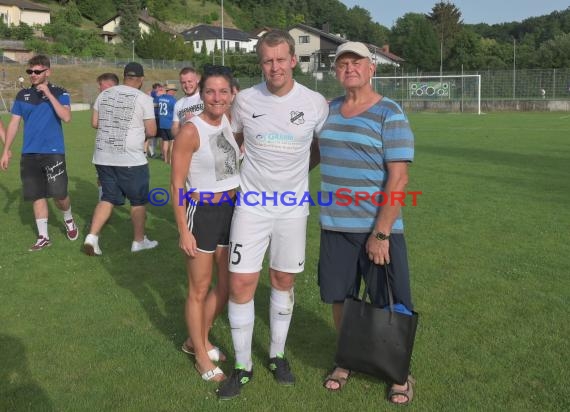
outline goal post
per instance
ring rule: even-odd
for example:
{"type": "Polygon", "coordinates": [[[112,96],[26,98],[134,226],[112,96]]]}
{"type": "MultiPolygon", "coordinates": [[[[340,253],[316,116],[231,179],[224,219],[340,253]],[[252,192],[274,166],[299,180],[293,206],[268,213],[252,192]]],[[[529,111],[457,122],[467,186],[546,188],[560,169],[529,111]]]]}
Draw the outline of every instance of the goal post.
{"type": "Polygon", "coordinates": [[[458,112],[474,112],[481,115],[481,75],[430,75],[426,76],[417,75],[413,76],[381,76],[372,78],[372,85],[377,92],[401,103],[406,110],[413,111],[458,112]]]}

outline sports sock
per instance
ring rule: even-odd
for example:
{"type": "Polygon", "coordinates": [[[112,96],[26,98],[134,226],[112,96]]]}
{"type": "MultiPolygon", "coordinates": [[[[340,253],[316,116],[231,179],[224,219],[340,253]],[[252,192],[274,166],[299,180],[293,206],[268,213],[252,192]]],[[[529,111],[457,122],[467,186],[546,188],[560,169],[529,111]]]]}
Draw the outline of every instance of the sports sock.
{"type": "Polygon", "coordinates": [[[41,219],[36,219],[36,223],[39,236],[42,236],[48,239],[49,239],[48,232],[48,219],[46,218],[39,218],[41,219]]]}
{"type": "Polygon", "coordinates": [[[72,219],[73,219],[73,217],[71,211],[71,205],[68,210],[63,211],[63,216],[65,221],[72,219]]]}
{"type": "Polygon", "coordinates": [[[294,287],[289,291],[280,291],[273,288],[271,289],[270,304],[270,329],[271,339],[269,352],[270,358],[276,357],[279,354],[283,354],[285,349],[285,345],[292,316],[294,304],[294,287]]]}
{"type": "Polygon", "coordinates": [[[254,299],[246,303],[242,304],[235,303],[230,300],[228,303],[228,317],[230,325],[233,344],[235,353],[236,365],[240,365],[249,371],[252,369],[252,361],[251,354],[252,340],[255,316],[254,299]]]}

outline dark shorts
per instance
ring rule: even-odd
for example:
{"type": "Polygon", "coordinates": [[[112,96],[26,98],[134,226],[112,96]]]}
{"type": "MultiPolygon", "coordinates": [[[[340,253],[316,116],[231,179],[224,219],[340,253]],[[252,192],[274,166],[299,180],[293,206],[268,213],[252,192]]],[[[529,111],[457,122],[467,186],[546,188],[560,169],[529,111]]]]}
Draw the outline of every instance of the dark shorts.
{"type": "Polygon", "coordinates": [[[200,251],[211,253],[215,251],[217,247],[227,247],[229,243],[229,238],[231,222],[234,210],[234,205],[229,202],[223,202],[219,203],[187,204],[186,208],[186,212],[188,227],[196,239],[197,247],[200,251]]]}
{"type": "Polygon", "coordinates": [[[124,205],[126,196],[132,206],[139,206],[148,203],[149,183],[149,175],[148,164],[144,165],[134,166],[130,167],[95,165],[100,183],[102,188],[102,195],[101,200],[109,202],[115,205],[124,205]]]}
{"type": "MultiPolygon", "coordinates": [[[[156,130],[157,130],[156,135],[155,137],[158,138],[160,137],[160,124],[159,113],[154,112],[156,113],[155,114],[156,130]]],[[[154,137],[150,137],[148,138],[152,138],[154,137]]]]}
{"type": "Polygon", "coordinates": [[[61,154],[23,154],[20,163],[20,173],[23,186],[23,192],[24,200],[33,201],[40,199],[49,198],[63,199],[67,197],[68,193],[68,177],[66,169],[65,155],[61,154]]]}
{"type": "Polygon", "coordinates": [[[158,137],[166,141],[170,141],[174,140],[174,136],[172,134],[170,129],[165,129],[161,128],[158,132],[158,137]]]}
{"type": "MultiPolygon", "coordinates": [[[[318,270],[318,280],[322,302],[328,303],[342,303],[346,297],[358,295],[362,277],[366,280],[370,290],[371,301],[380,306],[388,305],[388,299],[386,291],[386,273],[383,266],[374,265],[370,260],[366,252],[366,243],[370,233],[352,233],[321,230],[320,251],[318,270]],[[368,279],[368,273],[371,265],[374,266],[368,279]]],[[[403,303],[408,309],[413,310],[411,295],[409,272],[405,239],[403,234],[391,234],[389,239],[390,261],[389,268],[391,273],[390,280],[394,299],[394,303],[403,303]]]]}

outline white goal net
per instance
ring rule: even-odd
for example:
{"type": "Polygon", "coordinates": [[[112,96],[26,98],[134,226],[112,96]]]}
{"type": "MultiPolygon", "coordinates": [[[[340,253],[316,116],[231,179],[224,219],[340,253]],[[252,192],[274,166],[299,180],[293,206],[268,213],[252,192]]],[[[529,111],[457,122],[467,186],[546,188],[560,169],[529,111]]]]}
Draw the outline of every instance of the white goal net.
{"type": "Polygon", "coordinates": [[[408,111],[460,112],[469,112],[481,114],[481,75],[443,75],[441,76],[400,76],[372,77],[372,84],[375,90],[379,93],[399,102],[408,111]]]}

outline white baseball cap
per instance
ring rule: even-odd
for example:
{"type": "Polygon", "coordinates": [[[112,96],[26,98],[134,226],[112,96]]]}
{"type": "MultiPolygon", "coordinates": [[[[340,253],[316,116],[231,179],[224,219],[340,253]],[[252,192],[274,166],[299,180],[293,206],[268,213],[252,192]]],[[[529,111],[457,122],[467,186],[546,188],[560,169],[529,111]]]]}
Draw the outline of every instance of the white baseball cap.
{"type": "Polygon", "coordinates": [[[342,54],[349,53],[353,53],[359,56],[368,58],[372,61],[373,60],[372,55],[370,51],[367,46],[360,42],[353,42],[349,41],[339,45],[336,51],[334,60],[335,64],[337,60],[342,54]]]}

